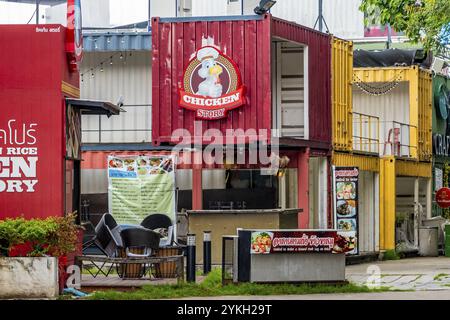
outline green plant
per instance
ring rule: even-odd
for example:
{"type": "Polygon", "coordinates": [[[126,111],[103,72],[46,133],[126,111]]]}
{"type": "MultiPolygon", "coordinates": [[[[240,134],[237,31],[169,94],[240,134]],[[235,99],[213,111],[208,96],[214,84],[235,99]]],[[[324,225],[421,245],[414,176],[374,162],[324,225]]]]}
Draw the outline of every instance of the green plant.
{"type": "Polygon", "coordinates": [[[26,244],[30,246],[30,250],[26,253],[29,256],[43,256],[47,255],[56,256],[62,256],[70,252],[74,251],[77,240],[77,227],[75,223],[75,214],[69,214],[64,217],[51,217],[44,219],[33,219],[27,220],[22,217],[13,219],[10,218],[0,221],[0,256],[9,256],[10,250],[16,246],[26,244]]]}
{"type": "Polygon", "coordinates": [[[386,250],[383,255],[383,260],[398,260],[400,259],[400,255],[395,251],[397,250],[392,249],[390,250],[386,250]]]}

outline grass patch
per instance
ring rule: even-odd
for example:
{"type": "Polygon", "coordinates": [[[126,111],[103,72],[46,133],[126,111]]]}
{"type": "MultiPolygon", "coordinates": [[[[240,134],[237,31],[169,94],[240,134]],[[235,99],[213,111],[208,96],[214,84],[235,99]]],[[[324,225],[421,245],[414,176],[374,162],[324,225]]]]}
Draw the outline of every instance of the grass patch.
{"type": "Polygon", "coordinates": [[[389,291],[389,288],[382,287],[375,289],[368,288],[367,286],[360,286],[353,284],[334,285],[316,284],[256,284],[252,283],[230,284],[222,287],[221,278],[221,269],[215,269],[199,284],[189,283],[185,283],[178,285],[147,285],[140,289],[130,292],[107,291],[95,292],[87,299],[102,300],[140,300],[170,298],[195,297],[227,296],[244,295],[279,295],[333,293],[349,293],[380,292],[389,291]]]}
{"type": "Polygon", "coordinates": [[[448,277],[450,275],[443,273],[441,273],[437,275],[433,278],[434,280],[435,281],[440,281],[444,278],[448,277]]]}
{"type": "Polygon", "coordinates": [[[399,260],[401,258],[399,254],[393,249],[385,251],[383,255],[383,259],[384,261],[389,260],[399,260]]]}

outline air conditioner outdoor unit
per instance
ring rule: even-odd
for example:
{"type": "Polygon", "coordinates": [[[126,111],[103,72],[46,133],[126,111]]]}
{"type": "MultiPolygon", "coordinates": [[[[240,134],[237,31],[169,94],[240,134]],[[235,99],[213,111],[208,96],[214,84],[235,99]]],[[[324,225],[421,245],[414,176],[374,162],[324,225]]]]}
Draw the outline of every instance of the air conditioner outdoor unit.
{"type": "Polygon", "coordinates": [[[441,74],[448,75],[448,71],[445,71],[446,67],[448,67],[448,66],[447,62],[443,59],[441,58],[435,57],[431,66],[431,70],[435,73],[437,74],[441,74]]]}

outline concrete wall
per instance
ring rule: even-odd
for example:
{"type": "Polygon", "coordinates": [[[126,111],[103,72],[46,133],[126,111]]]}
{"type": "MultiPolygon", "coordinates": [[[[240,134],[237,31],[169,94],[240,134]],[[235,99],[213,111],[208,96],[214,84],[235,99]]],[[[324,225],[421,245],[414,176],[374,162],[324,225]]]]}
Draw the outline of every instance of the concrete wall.
{"type": "Polygon", "coordinates": [[[273,282],[330,281],[345,281],[345,254],[307,253],[285,253],[281,254],[251,255],[251,267],[250,282],[273,282]]]}
{"type": "Polygon", "coordinates": [[[0,299],[15,298],[53,298],[57,296],[59,291],[58,280],[58,262],[57,258],[51,258],[43,257],[31,258],[25,257],[23,258],[0,258],[0,299]]]}

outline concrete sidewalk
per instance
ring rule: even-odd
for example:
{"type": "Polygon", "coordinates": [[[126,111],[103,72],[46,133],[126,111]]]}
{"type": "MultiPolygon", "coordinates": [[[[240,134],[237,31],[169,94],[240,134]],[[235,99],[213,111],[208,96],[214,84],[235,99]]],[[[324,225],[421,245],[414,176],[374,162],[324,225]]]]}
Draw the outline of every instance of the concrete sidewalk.
{"type": "Polygon", "coordinates": [[[416,258],[410,258],[392,261],[378,261],[357,265],[346,266],[346,278],[351,282],[358,284],[369,284],[376,280],[376,272],[380,271],[379,284],[383,286],[398,290],[448,291],[450,295],[450,258],[442,257],[431,258],[425,257],[420,257],[416,258]]]}

